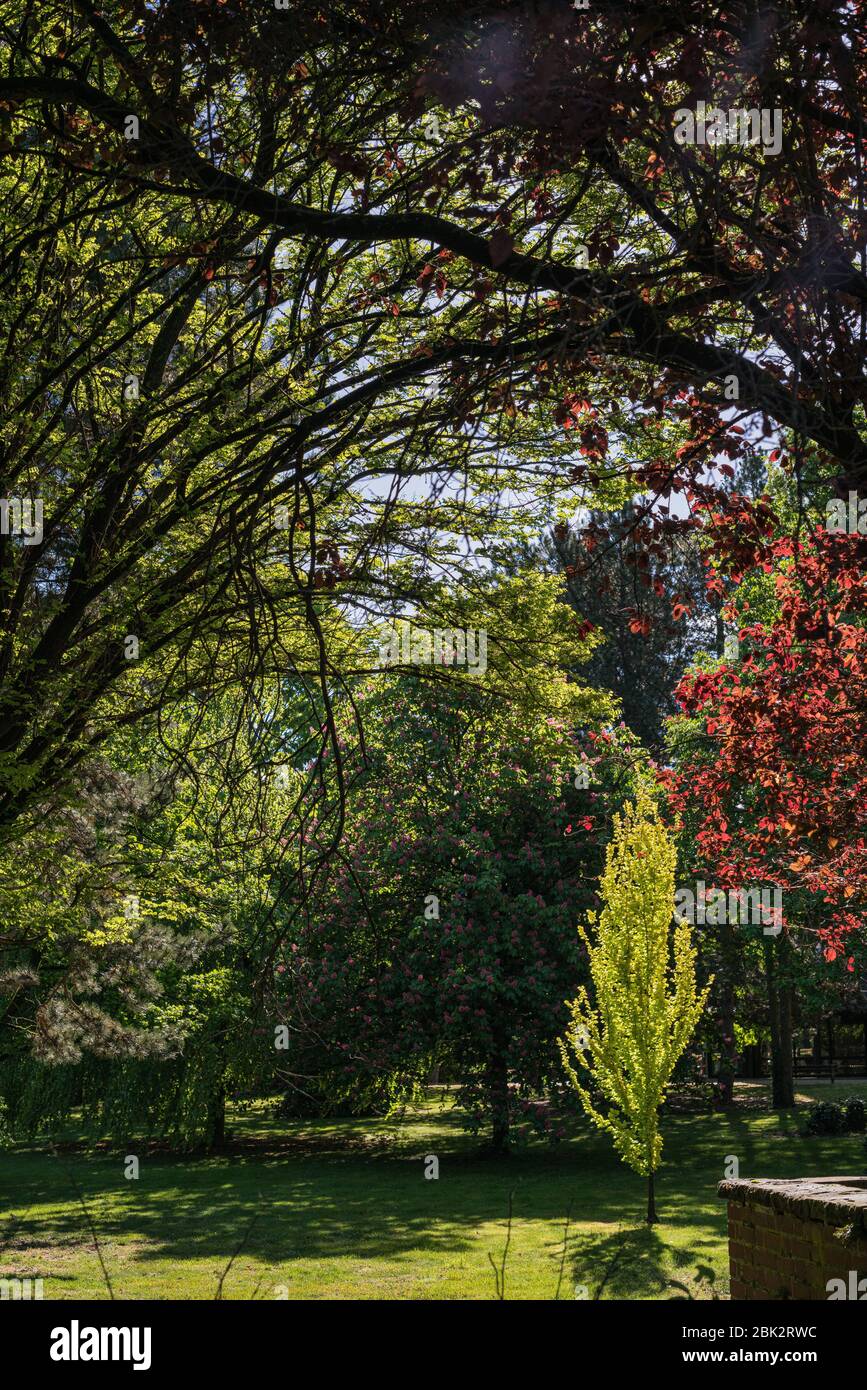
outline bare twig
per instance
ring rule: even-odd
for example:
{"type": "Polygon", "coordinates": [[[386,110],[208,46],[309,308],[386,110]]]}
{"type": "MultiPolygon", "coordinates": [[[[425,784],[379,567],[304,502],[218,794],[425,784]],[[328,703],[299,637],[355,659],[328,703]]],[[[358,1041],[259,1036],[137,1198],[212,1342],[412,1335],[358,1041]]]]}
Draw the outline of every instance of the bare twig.
{"type": "Polygon", "coordinates": [[[572,1206],[571,1202],[567,1210],[564,1226],[563,1249],[559,1270],[559,1274],[555,1295],[555,1301],[559,1300],[560,1294],[565,1268],[567,1253],[572,1206]]]}
{"type": "Polygon", "coordinates": [[[257,1208],[242,1235],[241,1239],[226,1265],[219,1278],[214,1301],[222,1300],[224,1282],[235,1261],[243,1251],[255,1225],[259,1218],[261,1209],[257,1208]]]}
{"type": "Polygon", "coordinates": [[[505,1298],[505,1267],[511,1240],[514,1190],[509,1192],[508,1209],[507,1232],[499,1270],[490,1252],[488,1252],[488,1259],[494,1272],[495,1280],[495,1297],[501,1301],[505,1298]]]}
{"type": "Polygon", "coordinates": [[[104,1280],[111,1300],[116,1300],[113,1288],[104,1259],[93,1219],[82,1189],[75,1178],[71,1170],[67,1167],[66,1171],[72,1186],[76,1193],[86,1219],[94,1244],[104,1280]]]}

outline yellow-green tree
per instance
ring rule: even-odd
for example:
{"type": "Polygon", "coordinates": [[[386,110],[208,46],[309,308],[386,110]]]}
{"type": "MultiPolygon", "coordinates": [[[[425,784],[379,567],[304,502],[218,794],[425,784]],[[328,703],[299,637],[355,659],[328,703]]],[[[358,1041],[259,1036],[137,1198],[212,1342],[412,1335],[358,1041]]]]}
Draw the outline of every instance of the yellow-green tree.
{"type": "Polygon", "coordinates": [[[594,941],[583,926],[578,930],[588,949],[595,1004],[584,986],[572,1002],[570,1029],[559,1044],[565,1067],[586,1112],[597,1126],[611,1134],[618,1153],[637,1173],[648,1178],[647,1222],[655,1223],[654,1174],[660,1163],[662,1142],[657,1115],[674,1068],[691,1035],[705,1003],[710,985],[699,994],[696,984],[694,951],[689,925],[679,921],[672,932],[675,885],[676,848],[645,792],[614,818],[614,833],[601,882],[602,912],[590,914],[589,925],[596,928],[594,941]],[[594,1080],[596,1095],[591,1094],[578,1076],[573,1059],[580,1059],[594,1080]]]}

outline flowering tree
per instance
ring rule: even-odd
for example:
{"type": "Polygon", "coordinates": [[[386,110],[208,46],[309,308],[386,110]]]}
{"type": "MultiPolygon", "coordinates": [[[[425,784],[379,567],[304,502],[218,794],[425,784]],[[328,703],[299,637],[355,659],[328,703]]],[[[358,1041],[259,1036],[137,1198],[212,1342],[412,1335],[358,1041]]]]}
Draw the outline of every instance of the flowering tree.
{"type": "Polygon", "coordinates": [[[314,1035],[329,1038],[343,1060],[332,1083],[354,1092],[388,1075],[402,1091],[439,1059],[457,1070],[462,1082],[459,1099],[470,1113],[473,1129],[489,1124],[493,1150],[504,1151],[517,1113],[534,1113],[523,1103],[548,1085],[557,1090],[556,1039],[565,1024],[564,1002],[584,973],[573,921],[589,903],[619,772],[627,787],[629,773],[616,753],[602,753],[598,743],[576,741],[559,720],[520,730],[484,723],[470,693],[441,693],[400,680],[390,684],[377,714],[366,701],[367,740],[372,764],[370,780],[355,802],[340,861],[316,907],[294,964],[293,983],[314,1035]],[[581,764],[594,780],[582,787],[581,764]]]}
{"type": "MultiPolygon", "coordinates": [[[[365,733],[364,753],[347,739],[346,776],[355,786],[348,800],[346,835],[332,870],[320,887],[301,941],[276,968],[287,1017],[304,1020],[305,1044],[328,1045],[315,1064],[330,1072],[331,1089],[356,1096],[384,1084],[403,1093],[439,1059],[456,1069],[475,1129],[488,1122],[494,1148],[505,1149],[517,1107],[549,1082],[559,1085],[556,1040],[565,1023],[564,999],[575,989],[583,968],[573,921],[589,903],[611,811],[631,786],[629,736],[597,727],[613,713],[609,700],[552,671],[542,642],[535,657],[520,647],[510,700],[503,678],[501,649],[491,642],[492,665],[484,679],[386,672],[356,693],[357,708],[365,733]]],[[[545,630],[543,597],[557,586],[536,576],[515,591],[538,590],[530,632],[545,630]]],[[[548,615],[563,627],[562,605],[548,615]]]]}
{"type": "Polygon", "coordinates": [[[564,1066],[586,1112],[595,1124],[612,1135],[617,1152],[636,1172],[648,1178],[647,1223],[655,1223],[654,1175],[663,1151],[657,1116],[675,1065],[691,1037],[710,990],[696,990],[695,955],[689,926],[681,921],[670,934],[674,902],[676,847],[643,794],[615,819],[614,839],[608,848],[601,888],[604,906],[598,918],[592,913],[588,921],[597,928],[594,941],[582,927],[579,934],[588,948],[594,996],[582,985],[571,1005],[571,1030],[559,1043],[564,1066]],[[597,1093],[588,1090],[570,1057],[570,1051],[588,1069],[597,1093]]]}

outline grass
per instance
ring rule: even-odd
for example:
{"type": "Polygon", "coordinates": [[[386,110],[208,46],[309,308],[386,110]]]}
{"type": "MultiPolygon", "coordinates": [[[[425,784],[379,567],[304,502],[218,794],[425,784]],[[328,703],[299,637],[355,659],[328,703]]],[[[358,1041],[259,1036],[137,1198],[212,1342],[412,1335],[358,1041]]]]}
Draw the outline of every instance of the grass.
{"type": "Polygon", "coordinates": [[[562,1266],[561,1298],[573,1299],[576,1285],[586,1285],[589,1298],[725,1297],[727,1270],[725,1207],[715,1193],[729,1154],[738,1157],[741,1176],[803,1176],[866,1171],[863,1136],[801,1139],[797,1131],[809,1100],[867,1093],[867,1082],[842,1082],[835,1086],[800,1083],[798,1112],[771,1112],[763,1083],[739,1083],[737,1106],[727,1114],[669,1114],[664,1123],[665,1149],[657,1186],[660,1224],[649,1231],[642,1223],[644,1182],[618,1163],[608,1140],[582,1124],[554,1150],[536,1141],[506,1160],[484,1159],[460,1129],[457,1114],[433,1101],[397,1121],[353,1120],[276,1123],[261,1109],[231,1116],[231,1151],[217,1156],[181,1158],[138,1146],[140,1179],[123,1177],[126,1149],[53,1151],[19,1144],[0,1156],[0,1277],[43,1278],[45,1299],[107,1298],[100,1253],[117,1298],[213,1299],[224,1271],[223,1299],[489,1299],[496,1296],[490,1257],[500,1266],[511,1192],[513,1213],[505,1280],[506,1299],[554,1299],[562,1266]],[[424,1179],[424,1155],[439,1157],[439,1180],[424,1179]],[[98,1241],[99,1253],[75,1188],[81,1188],[98,1241]],[[565,1221],[572,1209],[564,1259],[565,1221]]]}

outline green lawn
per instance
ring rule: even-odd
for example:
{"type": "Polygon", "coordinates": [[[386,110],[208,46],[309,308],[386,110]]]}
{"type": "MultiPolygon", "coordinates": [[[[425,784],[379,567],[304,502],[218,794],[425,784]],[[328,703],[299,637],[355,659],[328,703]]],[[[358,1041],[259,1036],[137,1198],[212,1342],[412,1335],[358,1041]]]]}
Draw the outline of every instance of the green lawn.
{"type": "MultiPolygon", "coordinates": [[[[489,1254],[499,1263],[506,1234],[509,1193],[514,1193],[511,1243],[506,1267],[505,1298],[553,1298],[558,1287],[567,1211],[572,1211],[560,1297],[572,1299],[577,1282],[603,1297],[666,1298],[681,1296],[677,1283],[695,1297],[726,1296],[725,1208],[715,1193],[728,1154],[738,1156],[741,1176],[791,1176],[866,1172],[867,1160],[862,1136],[803,1140],[796,1133],[802,1114],[769,1112],[763,1085],[746,1082],[738,1087],[739,1105],[731,1114],[673,1114],[666,1119],[664,1164],[657,1183],[661,1223],[650,1232],[642,1226],[643,1182],[616,1162],[609,1141],[583,1126],[554,1150],[536,1142],[504,1162],[481,1157],[460,1130],[456,1114],[434,1102],[396,1121],[271,1122],[262,1111],[232,1116],[233,1151],[217,1157],[180,1159],[139,1149],[142,1176],[135,1182],[123,1177],[124,1150],[52,1153],[23,1144],[0,1155],[0,1277],[43,1277],[45,1298],[107,1298],[97,1250],[74,1186],[84,1192],[116,1298],[211,1298],[232,1255],[243,1245],[225,1279],[223,1298],[315,1298],[484,1299],[496,1295],[489,1254]],[[423,1158],[430,1153],[439,1157],[439,1180],[425,1180],[423,1158]]],[[[867,1092],[867,1082],[799,1085],[799,1100],[867,1092]]]]}

